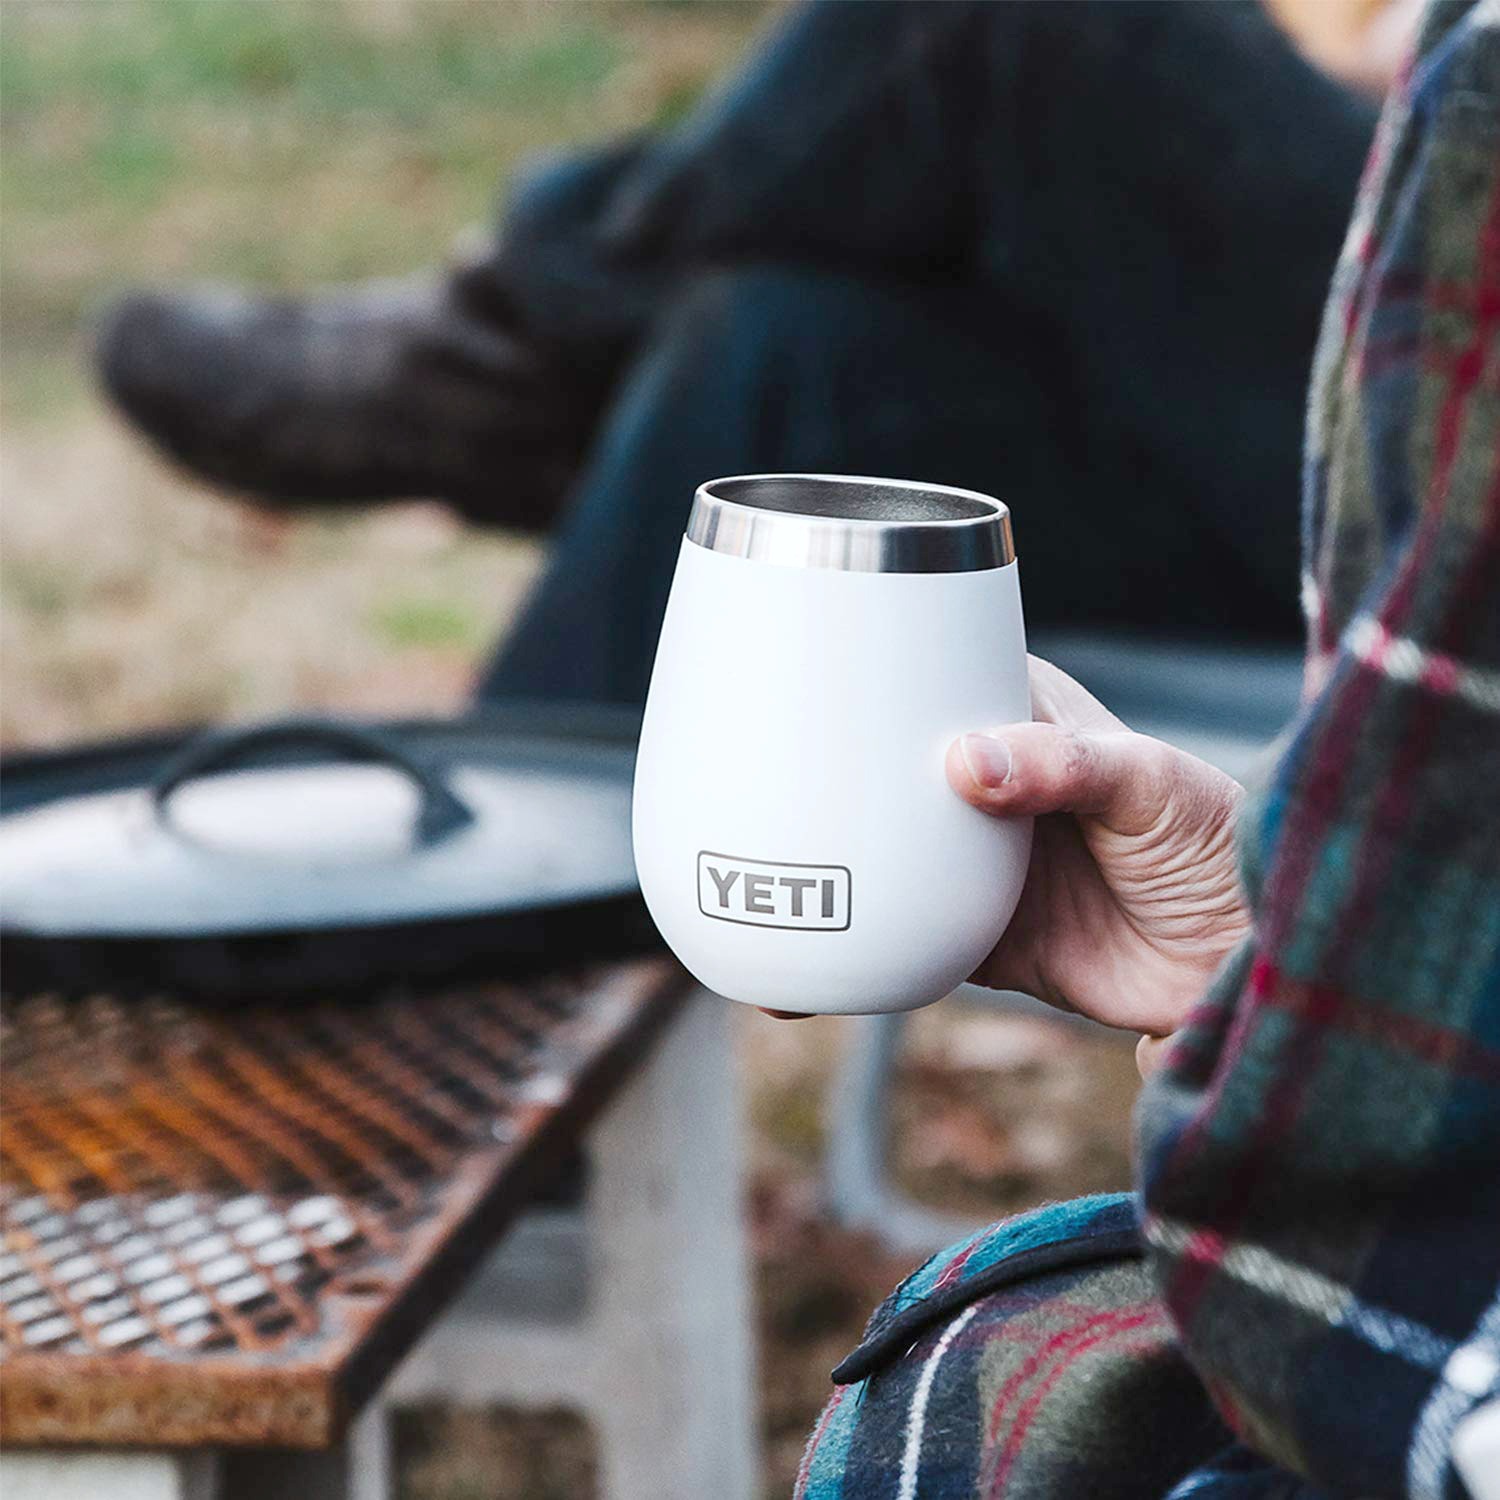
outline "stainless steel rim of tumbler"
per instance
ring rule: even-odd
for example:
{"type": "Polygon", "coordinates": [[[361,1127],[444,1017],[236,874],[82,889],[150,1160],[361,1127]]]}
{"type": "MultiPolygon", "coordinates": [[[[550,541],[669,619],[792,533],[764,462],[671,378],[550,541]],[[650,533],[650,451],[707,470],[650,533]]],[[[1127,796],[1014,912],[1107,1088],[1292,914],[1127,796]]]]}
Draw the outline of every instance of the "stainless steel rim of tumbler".
{"type": "Polygon", "coordinates": [[[977,492],[917,482],[838,475],[802,474],[760,474],[713,479],[697,488],[687,524],[687,539],[711,551],[786,566],[861,572],[922,573],[969,572],[1004,567],[1016,558],[1008,509],[1002,502],[977,492]]]}

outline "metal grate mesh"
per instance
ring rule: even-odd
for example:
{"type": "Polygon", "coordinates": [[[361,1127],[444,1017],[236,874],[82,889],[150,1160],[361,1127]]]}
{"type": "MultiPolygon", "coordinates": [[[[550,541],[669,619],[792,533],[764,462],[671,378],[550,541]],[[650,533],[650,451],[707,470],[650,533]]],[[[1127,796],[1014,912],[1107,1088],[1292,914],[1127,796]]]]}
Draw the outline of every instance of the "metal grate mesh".
{"type": "Polygon", "coordinates": [[[536,1129],[538,1118],[563,1100],[642,994],[577,975],[521,985],[489,985],[355,1006],[321,1005],[211,1013],[172,1003],[31,997],[0,1008],[6,1083],[0,1141],[0,1349],[9,1360],[26,1353],[96,1356],[127,1352],[171,1359],[316,1351],[331,1297],[376,1301],[408,1273],[413,1236],[444,1209],[444,1191],[479,1152],[500,1161],[536,1129]]]}

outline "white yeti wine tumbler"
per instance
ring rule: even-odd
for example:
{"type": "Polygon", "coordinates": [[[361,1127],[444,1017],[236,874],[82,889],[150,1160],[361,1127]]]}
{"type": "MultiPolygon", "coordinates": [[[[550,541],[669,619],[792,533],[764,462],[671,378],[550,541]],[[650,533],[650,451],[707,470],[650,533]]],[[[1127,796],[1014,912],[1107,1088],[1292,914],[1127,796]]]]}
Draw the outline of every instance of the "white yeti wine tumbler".
{"type": "Polygon", "coordinates": [[[945,782],[948,743],[965,731],[1030,718],[1023,620],[1008,510],[989,496],[935,485],[842,476],[786,474],[725,478],[702,485],[694,499],[659,642],[639,747],[634,794],[634,846],[639,878],[651,914],[672,951],[707,988],[737,1001],[799,1013],[866,1013],[916,1008],[939,999],[968,977],[1001,936],[1020,894],[1030,850],[1030,821],[993,819],[964,804],[945,782]]]}

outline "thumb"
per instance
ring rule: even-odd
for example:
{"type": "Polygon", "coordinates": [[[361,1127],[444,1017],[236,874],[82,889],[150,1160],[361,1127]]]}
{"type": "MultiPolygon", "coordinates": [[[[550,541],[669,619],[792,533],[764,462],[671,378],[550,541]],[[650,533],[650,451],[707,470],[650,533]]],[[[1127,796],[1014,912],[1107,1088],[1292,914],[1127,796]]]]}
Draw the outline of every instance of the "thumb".
{"type": "Polygon", "coordinates": [[[951,786],[973,806],[997,816],[1036,816],[1064,812],[1096,817],[1124,836],[1143,834],[1159,820],[1168,798],[1174,752],[1162,742],[1124,729],[1095,732],[1040,722],[1022,723],[962,736],[949,748],[946,769],[951,786]]]}

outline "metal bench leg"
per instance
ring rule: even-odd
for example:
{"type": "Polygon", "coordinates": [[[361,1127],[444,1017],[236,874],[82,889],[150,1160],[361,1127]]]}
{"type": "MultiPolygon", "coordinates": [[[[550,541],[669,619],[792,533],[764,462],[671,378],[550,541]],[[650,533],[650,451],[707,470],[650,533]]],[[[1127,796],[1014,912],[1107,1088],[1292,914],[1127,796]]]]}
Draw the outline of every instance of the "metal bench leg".
{"type": "Polygon", "coordinates": [[[596,1244],[597,1422],[606,1500],[749,1500],[758,1493],[755,1387],[747,1254],[741,1196],[739,1117],[730,1004],[702,993],[692,998],[651,1059],[595,1129],[592,1216],[596,1244]]]}
{"type": "MultiPolygon", "coordinates": [[[[896,1186],[886,1166],[890,1132],[890,1101],[908,1012],[852,1017],[846,1024],[847,1042],[829,1093],[829,1129],[824,1171],[824,1192],[830,1215],[840,1224],[875,1232],[890,1249],[913,1254],[927,1254],[970,1233],[980,1225],[969,1217],[944,1213],[907,1198],[896,1186]]],[[[1054,1026],[1100,1032],[1098,1025],[1082,1017],[1058,1012],[1025,995],[965,986],[957,993],[991,1011],[1044,1018],[1054,1026]]]]}
{"type": "Polygon", "coordinates": [[[216,1454],[206,1450],[172,1452],[97,1450],[10,1450],[0,1457],[0,1491],[7,1500],[136,1500],[216,1500],[217,1482],[216,1454]]]}
{"type": "Polygon", "coordinates": [[[848,1023],[849,1037],[830,1092],[828,1144],[825,1160],[825,1190],[831,1215],[840,1224],[874,1232],[891,1249],[916,1254],[926,1254],[971,1232],[975,1222],[961,1216],[946,1214],[910,1200],[894,1188],[886,1168],[889,1128],[889,1094],[893,1084],[901,1040],[908,1017],[904,1012],[857,1017],[848,1023]]]}

